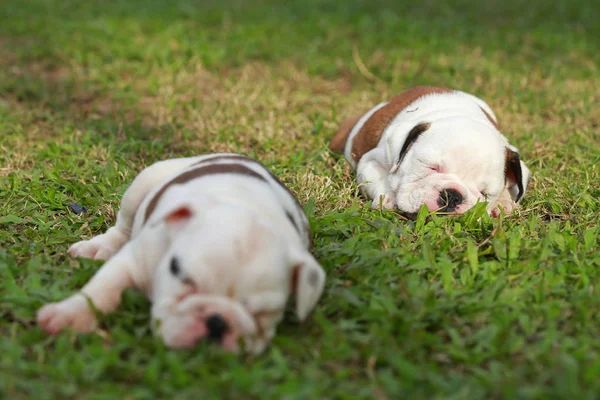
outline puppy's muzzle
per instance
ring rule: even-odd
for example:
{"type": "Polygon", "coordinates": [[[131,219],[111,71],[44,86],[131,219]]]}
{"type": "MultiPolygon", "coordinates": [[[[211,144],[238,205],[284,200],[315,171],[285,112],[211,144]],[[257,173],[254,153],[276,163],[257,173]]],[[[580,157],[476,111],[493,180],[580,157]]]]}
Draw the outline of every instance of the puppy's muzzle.
{"type": "Polygon", "coordinates": [[[217,314],[213,314],[206,319],[205,323],[208,333],[208,340],[219,343],[221,342],[225,334],[229,330],[229,326],[227,322],[221,315],[217,314]]]}
{"type": "Polygon", "coordinates": [[[437,203],[440,208],[438,211],[445,212],[454,212],[459,205],[463,202],[463,196],[457,191],[453,189],[443,189],[440,193],[437,203]]]}

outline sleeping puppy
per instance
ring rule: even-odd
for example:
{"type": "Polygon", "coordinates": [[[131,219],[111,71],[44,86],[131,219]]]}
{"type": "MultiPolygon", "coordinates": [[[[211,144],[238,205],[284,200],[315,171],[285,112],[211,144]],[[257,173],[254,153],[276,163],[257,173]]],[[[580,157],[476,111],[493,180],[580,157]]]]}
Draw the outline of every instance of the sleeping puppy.
{"type": "Polygon", "coordinates": [[[343,154],[357,171],[357,179],[362,191],[372,202],[373,207],[397,208],[407,214],[415,214],[424,203],[429,210],[456,214],[464,212],[480,201],[488,201],[487,211],[491,216],[499,216],[501,207],[508,216],[522,198],[526,190],[530,172],[520,159],[517,149],[509,144],[506,138],[500,133],[497,119],[490,107],[482,100],[469,94],[440,87],[420,86],[408,90],[374,107],[362,116],[349,119],[343,123],[329,145],[332,150],[343,154]]]}
{"type": "Polygon", "coordinates": [[[238,154],[215,154],[204,156],[169,160],[156,163],[142,171],[125,192],[115,226],[102,235],[72,245],[68,251],[71,256],[108,260],[80,292],[60,302],[46,305],[37,312],[38,323],[52,335],[69,326],[84,333],[94,329],[96,322],[95,314],[88,302],[102,313],[110,313],[119,306],[122,291],[133,286],[146,294],[152,302],[153,325],[168,347],[188,348],[205,339],[220,344],[225,350],[238,351],[241,337],[248,352],[257,354],[263,351],[275,334],[276,327],[281,320],[288,297],[295,295],[295,311],[300,320],[304,320],[316,304],[324,288],[325,272],[309,251],[311,241],[307,218],[297,200],[283,184],[258,162],[238,154]]]}

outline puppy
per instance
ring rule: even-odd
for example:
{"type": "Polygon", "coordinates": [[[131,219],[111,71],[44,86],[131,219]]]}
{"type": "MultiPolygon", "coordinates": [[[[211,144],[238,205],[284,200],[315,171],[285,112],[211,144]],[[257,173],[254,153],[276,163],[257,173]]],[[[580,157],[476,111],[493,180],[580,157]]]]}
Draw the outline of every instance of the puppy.
{"type": "Polygon", "coordinates": [[[525,194],[531,172],[520,159],[518,150],[509,144],[506,138],[500,133],[497,118],[489,106],[482,100],[470,94],[441,87],[419,86],[408,90],[372,108],[364,115],[346,120],[340,127],[330,144],[331,150],[343,154],[357,172],[357,180],[365,196],[372,200],[372,207],[397,208],[407,214],[415,214],[424,203],[429,210],[451,213],[463,213],[479,201],[488,201],[487,212],[496,218],[500,213],[499,206],[509,215],[525,194]]]}
{"type": "Polygon", "coordinates": [[[174,348],[189,348],[203,339],[219,343],[224,349],[237,352],[242,338],[247,352],[257,354],[263,351],[275,334],[289,296],[295,295],[295,310],[299,320],[304,320],[316,304],[324,288],[325,272],[309,251],[311,241],[307,218],[293,194],[260,163],[241,155],[225,153],[163,161],[152,165],[141,172],[125,192],[115,225],[99,236],[72,245],[68,251],[71,256],[108,260],[79,293],[57,303],[47,305],[38,310],[37,319],[43,329],[53,335],[68,326],[85,333],[94,329],[97,320],[91,305],[102,313],[110,313],[118,307],[122,291],[133,286],[146,294],[153,303],[151,313],[154,327],[167,346],[174,348]]]}

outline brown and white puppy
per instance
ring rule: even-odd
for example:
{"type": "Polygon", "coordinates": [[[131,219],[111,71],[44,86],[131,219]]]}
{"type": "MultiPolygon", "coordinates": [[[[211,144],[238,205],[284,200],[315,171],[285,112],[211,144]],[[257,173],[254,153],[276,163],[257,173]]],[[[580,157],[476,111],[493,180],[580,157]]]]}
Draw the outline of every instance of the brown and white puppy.
{"type": "Polygon", "coordinates": [[[517,149],[509,144],[506,138],[500,133],[497,118],[489,106],[482,100],[470,94],[441,87],[420,86],[408,90],[374,107],[362,116],[348,119],[340,127],[329,145],[334,152],[344,153],[345,157],[357,171],[357,179],[362,191],[372,202],[373,207],[397,208],[408,214],[414,214],[424,204],[432,211],[463,213],[478,202],[488,201],[487,212],[494,217],[500,214],[499,205],[509,215],[525,194],[530,174],[529,170],[520,159],[517,149]]]}
{"type": "Polygon", "coordinates": [[[304,320],[317,302],[323,289],[326,274],[309,251],[311,241],[307,218],[293,194],[259,162],[241,155],[227,153],[162,161],[152,165],[139,174],[124,194],[115,226],[102,235],[72,245],[68,251],[71,256],[108,260],[80,292],[60,302],[47,305],[38,311],[38,323],[52,335],[67,326],[86,333],[94,328],[97,319],[88,302],[103,313],[112,312],[119,306],[122,291],[133,286],[151,298],[153,325],[168,347],[188,348],[205,339],[217,342],[225,349],[235,351],[239,349],[238,339],[243,338],[247,351],[255,354],[263,351],[275,334],[276,327],[281,320],[288,297],[294,294],[298,318],[304,320]]]}

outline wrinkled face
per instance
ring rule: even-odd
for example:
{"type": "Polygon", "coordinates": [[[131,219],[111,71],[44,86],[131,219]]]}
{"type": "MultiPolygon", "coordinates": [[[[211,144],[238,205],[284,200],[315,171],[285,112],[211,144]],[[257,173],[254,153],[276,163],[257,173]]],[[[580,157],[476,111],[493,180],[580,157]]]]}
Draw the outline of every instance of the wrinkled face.
{"type": "Polygon", "coordinates": [[[430,123],[421,124],[413,129],[403,147],[396,157],[396,161],[390,177],[390,185],[396,196],[396,204],[399,209],[408,213],[416,213],[424,203],[431,211],[454,213],[463,213],[478,202],[485,201],[489,202],[488,211],[495,207],[500,196],[506,186],[505,168],[506,140],[488,125],[468,119],[453,117],[430,123]]]}
{"type": "MultiPolygon", "coordinates": [[[[152,313],[158,333],[170,348],[188,348],[205,341],[217,344],[226,350],[238,352],[242,338],[247,352],[254,353],[262,352],[275,334],[276,327],[281,320],[288,297],[293,291],[298,295],[298,281],[294,279],[302,269],[310,270],[299,257],[294,257],[287,243],[267,226],[248,215],[247,211],[236,209],[225,208],[209,213],[204,219],[190,216],[188,220],[172,222],[167,227],[172,238],[171,248],[164,256],[156,272],[152,313]]],[[[325,274],[318,276],[319,284],[314,287],[319,297],[325,274]]]]}

